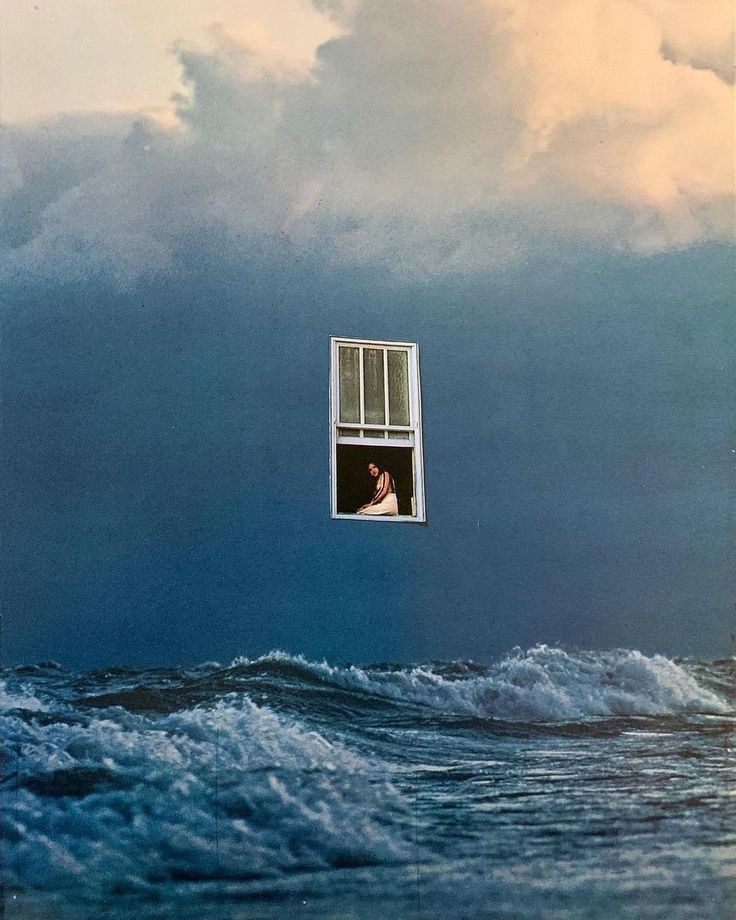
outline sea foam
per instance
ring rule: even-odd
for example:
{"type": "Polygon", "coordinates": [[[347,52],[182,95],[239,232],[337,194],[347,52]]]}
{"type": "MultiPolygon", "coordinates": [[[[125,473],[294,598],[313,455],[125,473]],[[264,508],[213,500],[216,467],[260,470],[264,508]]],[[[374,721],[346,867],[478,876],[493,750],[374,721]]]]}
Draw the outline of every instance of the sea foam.
{"type": "Polygon", "coordinates": [[[250,664],[289,663],[322,680],[344,688],[423,705],[446,713],[521,722],[561,722],[627,716],[650,716],[700,713],[729,714],[733,710],[722,697],[705,687],[683,666],[662,655],[647,656],[635,650],[616,650],[605,652],[580,652],[538,645],[526,651],[516,649],[495,664],[486,667],[460,663],[450,670],[444,665],[427,664],[394,668],[337,667],[277,652],[252,662],[244,658],[237,658],[230,667],[244,667],[250,664]]]}
{"type": "MultiPolygon", "coordinates": [[[[193,668],[105,669],[81,675],[47,668],[8,671],[1,689],[5,762],[2,817],[6,889],[21,898],[48,898],[46,917],[98,919],[109,904],[127,903],[136,917],[139,904],[167,905],[162,916],[212,917],[212,892],[269,900],[308,890],[330,900],[334,891],[363,892],[358,900],[330,903],[330,916],[346,916],[359,903],[361,920],[383,915],[371,896],[376,890],[411,906],[418,878],[453,877],[452,895],[469,895],[474,909],[452,914],[440,903],[430,918],[479,916],[498,898],[493,886],[515,858],[508,893],[516,892],[519,874],[536,851],[535,879],[549,877],[550,840],[568,840],[569,852],[594,854],[611,830],[641,846],[642,834],[652,834],[630,859],[628,871],[637,871],[654,843],[680,853],[683,839],[691,840],[690,857],[700,852],[703,838],[726,844],[720,812],[729,805],[721,791],[733,765],[723,740],[732,730],[732,662],[679,662],[634,651],[586,652],[539,646],[525,651],[517,649],[491,665],[457,661],[342,668],[282,653],[193,668]],[[551,726],[575,721],[577,727],[523,731],[506,722],[551,726]],[[627,730],[634,716],[655,716],[644,732],[627,730]],[[614,720],[602,741],[597,719],[614,720]]],[[[291,901],[263,917],[301,916],[305,900],[291,901]]],[[[532,905],[518,916],[555,918],[532,905]]],[[[672,861],[666,848],[663,857],[665,880],[672,878],[672,861]]],[[[710,861],[693,884],[697,893],[710,872],[710,861]]],[[[626,920],[644,916],[637,901],[626,920]]],[[[693,887],[683,886],[682,895],[692,899],[693,887]]]]}
{"type": "Polygon", "coordinates": [[[117,887],[133,891],[171,880],[221,878],[261,878],[300,870],[401,861],[408,856],[407,805],[386,777],[385,769],[313,731],[289,721],[237,694],[210,707],[188,709],[155,720],[117,708],[73,718],[61,707],[50,725],[18,716],[6,716],[5,736],[21,755],[11,766],[16,782],[12,810],[4,817],[4,831],[14,850],[6,880],[33,879],[38,887],[57,891],[80,883],[104,887],[113,876],[117,887]]]}

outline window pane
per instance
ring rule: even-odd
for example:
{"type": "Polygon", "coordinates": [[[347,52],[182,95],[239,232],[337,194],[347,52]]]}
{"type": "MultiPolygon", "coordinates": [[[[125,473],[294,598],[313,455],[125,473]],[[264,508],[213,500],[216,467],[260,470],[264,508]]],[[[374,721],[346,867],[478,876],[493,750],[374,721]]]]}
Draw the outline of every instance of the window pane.
{"type": "Polygon", "coordinates": [[[351,347],[339,347],[339,422],[360,422],[359,359],[359,352],[357,348],[351,347]]]}
{"type": "Polygon", "coordinates": [[[410,436],[410,432],[406,432],[388,431],[388,438],[394,439],[409,440],[410,436]]]}
{"type": "Polygon", "coordinates": [[[411,425],[409,411],[408,355],[406,351],[388,350],[389,403],[389,423],[397,425],[411,425]]]}
{"type": "Polygon", "coordinates": [[[380,424],[385,423],[384,370],[384,354],[382,349],[366,348],[363,355],[364,375],[365,423],[372,424],[380,424]]]}

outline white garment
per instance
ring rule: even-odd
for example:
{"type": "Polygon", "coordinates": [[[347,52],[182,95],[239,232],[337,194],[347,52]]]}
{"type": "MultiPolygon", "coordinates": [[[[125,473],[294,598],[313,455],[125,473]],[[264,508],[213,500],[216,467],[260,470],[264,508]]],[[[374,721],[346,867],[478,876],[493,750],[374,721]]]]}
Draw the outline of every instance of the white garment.
{"type": "Polygon", "coordinates": [[[390,491],[382,501],[374,505],[368,506],[358,511],[357,514],[366,515],[398,515],[398,505],[395,493],[390,491]]]}

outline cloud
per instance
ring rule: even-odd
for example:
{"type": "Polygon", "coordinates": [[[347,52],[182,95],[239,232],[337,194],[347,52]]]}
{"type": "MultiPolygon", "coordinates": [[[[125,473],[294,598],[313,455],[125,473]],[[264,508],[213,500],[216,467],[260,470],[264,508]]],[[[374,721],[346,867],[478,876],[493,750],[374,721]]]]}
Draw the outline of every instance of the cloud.
{"type": "Polygon", "coordinates": [[[661,23],[662,33],[662,47],[664,55],[676,63],[687,64],[696,68],[711,70],[727,83],[734,83],[734,30],[733,7],[730,0],[701,0],[696,9],[689,0],[640,0],[641,7],[661,23]]]}
{"type": "Polygon", "coordinates": [[[260,37],[214,30],[211,48],[177,47],[187,92],[176,96],[174,127],[141,118],[122,136],[82,123],[73,139],[56,123],[35,129],[61,142],[47,147],[17,130],[5,188],[12,214],[23,200],[23,233],[10,226],[5,262],[11,277],[39,271],[61,280],[104,272],[125,285],[140,275],[170,271],[182,239],[193,232],[216,230],[237,251],[247,252],[254,239],[275,238],[337,265],[374,264],[405,278],[493,271],[530,259],[539,248],[576,250],[590,246],[650,252],[732,237],[733,151],[728,8],[718,0],[701,3],[696,18],[683,0],[367,0],[346,3],[322,2],[315,5],[334,17],[342,33],[321,46],[309,73],[286,63],[284,55],[260,37]],[[29,191],[43,155],[52,165],[59,146],[86,151],[84,162],[47,182],[43,196],[29,191]]]}

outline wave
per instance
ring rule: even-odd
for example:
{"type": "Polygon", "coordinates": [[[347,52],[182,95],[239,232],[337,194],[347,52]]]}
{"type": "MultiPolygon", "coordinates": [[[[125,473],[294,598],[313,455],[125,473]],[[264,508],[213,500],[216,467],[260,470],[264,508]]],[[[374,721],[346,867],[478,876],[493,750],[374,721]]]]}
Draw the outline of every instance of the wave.
{"type": "Polygon", "coordinates": [[[702,685],[686,666],[661,655],[647,656],[635,650],[622,649],[605,652],[571,651],[539,644],[525,652],[518,648],[490,667],[469,662],[435,663],[410,666],[337,667],[277,651],[257,659],[236,658],[229,667],[242,673],[271,672],[296,676],[309,683],[319,682],[396,701],[411,702],[447,714],[530,723],[564,722],[616,717],[684,715],[699,713],[717,715],[733,715],[733,709],[719,693],[702,685]]]}
{"type": "MultiPolygon", "coordinates": [[[[711,723],[699,715],[734,716],[723,689],[735,663],[679,662],[630,650],[583,652],[538,645],[524,652],[518,648],[490,666],[468,661],[340,667],[278,652],[255,659],[239,658],[226,667],[211,663],[194,668],[160,669],[111,668],[80,675],[45,667],[7,671],[0,687],[6,755],[1,823],[6,847],[5,883],[11,888],[59,893],[75,906],[84,897],[94,917],[97,904],[118,896],[155,900],[164,891],[190,892],[226,881],[255,893],[288,887],[293,876],[350,867],[432,866],[464,838],[453,824],[455,807],[461,823],[509,808],[509,798],[546,795],[547,809],[555,807],[550,785],[577,775],[568,734],[592,738],[611,719],[626,751],[627,717],[656,716],[655,733],[662,728],[660,717],[675,716],[685,729],[686,748],[681,749],[676,722],[669,720],[661,737],[675,737],[669,752],[672,776],[688,773],[681,758],[706,756],[711,723]],[[514,761],[526,732],[508,731],[507,722],[552,726],[544,752],[557,751],[556,766],[545,754],[537,769],[520,774],[503,766],[514,761]],[[498,720],[492,730],[482,730],[478,720],[498,720]],[[479,812],[462,812],[475,795],[479,812]]],[[[596,782],[610,770],[610,747],[591,745],[600,758],[596,782]]]]}
{"type": "Polygon", "coordinates": [[[47,711],[47,705],[32,692],[28,687],[24,686],[13,690],[9,688],[6,681],[0,680],[0,713],[12,712],[14,710],[25,710],[29,712],[42,712],[47,711]]]}
{"type": "Polygon", "coordinates": [[[14,856],[7,865],[9,885],[33,879],[35,887],[56,890],[93,885],[140,892],[169,881],[266,878],[289,872],[402,861],[410,856],[409,808],[388,779],[386,765],[370,761],[318,733],[286,719],[238,694],[207,708],[196,708],[152,719],[119,708],[87,714],[82,722],[61,706],[53,722],[23,718],[23,713],[7,716],[4,729],[8,747],[22,753],[22,759],[8,760],[13,808],[3,818],[3,831],[14,856]]]}

